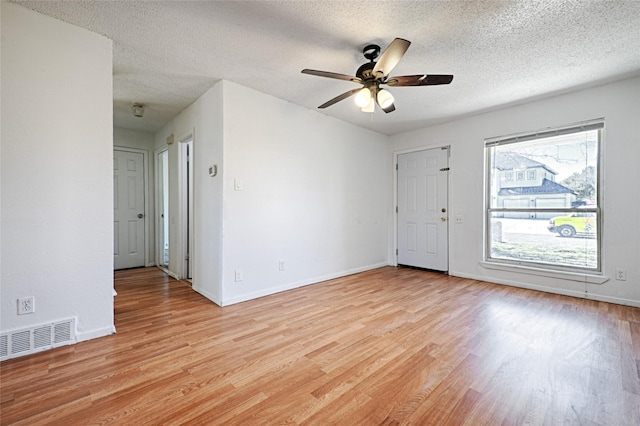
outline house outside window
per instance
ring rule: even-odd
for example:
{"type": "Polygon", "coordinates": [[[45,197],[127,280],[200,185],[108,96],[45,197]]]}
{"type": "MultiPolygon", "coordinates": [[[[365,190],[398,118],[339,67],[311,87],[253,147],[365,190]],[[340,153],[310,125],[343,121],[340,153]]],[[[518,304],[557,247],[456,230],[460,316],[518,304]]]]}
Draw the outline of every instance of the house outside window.
{"type": "Polygon", "coordinates": [[[577,125],[528,134],[495,138],[485,141],[487,168],[485,239],[485,261],[555,270],[601,272],[601,207],[602,191],[600,187],[600,147],[602,143],[604,120],[595,120],[577,125]],[[516,173],[516,181],[508,179],[516,173]]]}

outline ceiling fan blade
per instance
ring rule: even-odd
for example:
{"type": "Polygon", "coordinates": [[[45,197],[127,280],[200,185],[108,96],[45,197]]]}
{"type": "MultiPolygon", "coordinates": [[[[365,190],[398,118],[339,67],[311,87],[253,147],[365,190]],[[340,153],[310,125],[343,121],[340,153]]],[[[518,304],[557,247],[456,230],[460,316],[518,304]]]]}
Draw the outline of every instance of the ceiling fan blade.
{"type": "Polygon", "coordinates": [[[422,75],[398,76],[391,77],[384,83],[390,86],[416,86],[435,85],[450,84],[453,79],[453,75],[432,75],[420,74],[422,75]]]}
{"type": "Polygon", "coordinates": [[[301,72],[305,74],[313,75],[318,76],[335,79],[350,81],[358,83],[362,83],[362,81],[359,77],[336,73],[316,70],[307,69],[303,69],[301,72]]]}
{"type": "Polygon", "coordinates": [[[328,107],[351,96],[355,94],[362,89],[361,87],[346,92],[326,102],[318,107],[319,109],[323,109],[328,107]]]}
{"type": "Polygon", "coordinates": [[[395,66],[396,66],[407,50],[411,43],[405,39],[395,38],[381,55],[372,72],[376,78],[387,76],[395,66]]]}

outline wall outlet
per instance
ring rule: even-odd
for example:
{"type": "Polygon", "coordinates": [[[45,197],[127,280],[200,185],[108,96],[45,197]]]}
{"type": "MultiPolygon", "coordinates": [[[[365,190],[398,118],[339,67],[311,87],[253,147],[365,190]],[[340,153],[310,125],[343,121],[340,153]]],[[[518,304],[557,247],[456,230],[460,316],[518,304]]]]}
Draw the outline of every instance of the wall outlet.
{"type": "Polygon", "coordinates": [[[285,261],[283,260],[279,260],[278,265],[279,271],[285,271],[285,261]]]}
{"type": "Polygon", "coordinates": [[[35,312],[35,299],[34,295],[29,297],[18,298],[18,315],[30,314],[35,312]]]}
{"type": "Polygon", "coordinates": [[[235,281],[238,282],[242,281],[243,279],[243,274],[242,270],[238,270],[240,269],[236,270],[235,271],[235,281]]]}
{"type": "Polygon", "coordinates": [[[615,279],[618,280],[622,281],[626,281],[626,269],[616,269],[615,274],[615,279]]]}
{"type": "Polygon", "coordinates": [[[456,215],[455,218],[455,223],[458,224],[463,224],[464,222],[464,217],[461,215],[456,215]]]}

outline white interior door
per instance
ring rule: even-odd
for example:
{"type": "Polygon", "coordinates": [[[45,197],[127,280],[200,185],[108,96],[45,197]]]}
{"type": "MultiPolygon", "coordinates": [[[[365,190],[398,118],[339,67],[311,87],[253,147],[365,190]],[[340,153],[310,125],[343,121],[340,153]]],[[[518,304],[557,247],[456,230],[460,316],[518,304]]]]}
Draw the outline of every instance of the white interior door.
{"type": "Polygon", "coordinates": [[[121,269],[145,266],[145,257],[144,253],[145,241],[144,231],[145,227],[144,178],[144,157],[142,153],[114,150],[114,269],[121,269]]]}
{"type": "Polygon", "coordinates": [[[398,204],[398,228],[397,233],[398,247],[397,260],[398,264],[442,271],[448,271],[448,147],[398,154],[398,186],[397,190],[398,204]]]}

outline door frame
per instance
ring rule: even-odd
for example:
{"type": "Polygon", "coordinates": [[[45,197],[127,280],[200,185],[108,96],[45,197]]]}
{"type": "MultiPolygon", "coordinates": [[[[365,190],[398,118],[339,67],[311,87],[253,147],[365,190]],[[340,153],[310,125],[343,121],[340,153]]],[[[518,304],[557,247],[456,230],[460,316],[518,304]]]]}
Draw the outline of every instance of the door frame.
{"type": "MultiPolygon", "coordinates": [[[[393,152],[393,204],[392,208],[393,214],[393,246],[391,249],[391,265],[397,267],[398,265],[398,257],[397,253],[398,247],[398,214],[397,210],[398,204],[398,156],[404,154],[435,149],[448,148],[448,167],[451,168],[451,144],[437,144],[435,145],[429,145],[399,150],[393,152]]],[[[447,207],[448,217],[451,218],[451,184],[450,180],[451,173],[447,173],[447,207]]],[[[450,219],[447,222],[447,251],[449,270],[446,274],[449,274],[451,257],[450,236],[450,219]]]]}
{"type": "Polygon", "coordinates": [[[193,278],[193,275],[196,255],[195,254],[195,222],[194,201],[195,193],[194,189],[195,183],[195,133],[193,129],[177,139],[178,149],[178,211],[179,225],[178,246],[178,275],[180,279],[188,279],[187,274],[187,263],[186,254],[189,253],[189,269],[193,278]],[[186,147],[189,143],[191,148],[190,155],[190,166],[191,184],[188,195],[184,189],[186,187],[188,177],[185,165],[186,147]],[[192,209],[188,209],[187,200],[189,204],[192,209]]]}
{"type": "MultiPolygon", "coordinates": [[[[161,228],[159,222],[159,215],[162,210],[162,203],[164,196],[159,190],[162,186],[161,182],[159,162],[159,155],[165,151],[169,154],[169,145],[165,145],[160,148],[154,150],[154,180],[155,184],[154,188],[155,200],[154,198],[155,207],[154,212],[155,242],[154,246],[155,260],[155,264],[163,270],[168,273],[168,265],[165,269],[161,261],[163,254],[160,248],[161,238],[159,237],[164,236],[164,232],[161,228]]],[[[168,195],[169,191],[169,188],[165,188],[168,195]]],[[[170,246],[168,250],[172,250],[170,246]]],[[[168,168],[167,170],[167,176],[168,174],[168,168]]]]}
{"type": "Polygon", "coordinates": [[[142,154],[143,158],[143,165],[144,169],[143,176],[143,187],[145,216],[144,233],[144,267],[155,266],[155,261],[150,261],[149,253],[151,230],[150,220],[148,220],[149,216],[154,217],[154,210],[150,207],[149,196],[150,169],[148,160],[149,154],[148,150],[113,145],[113,151],[121,151],[142,154]]]}

